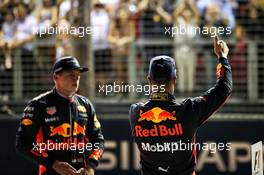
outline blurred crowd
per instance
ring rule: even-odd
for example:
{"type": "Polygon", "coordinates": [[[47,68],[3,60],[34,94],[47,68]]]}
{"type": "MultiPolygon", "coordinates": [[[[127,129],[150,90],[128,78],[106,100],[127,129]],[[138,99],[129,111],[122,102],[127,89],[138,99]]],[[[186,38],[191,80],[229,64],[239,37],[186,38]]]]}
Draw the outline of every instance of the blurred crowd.
{"type": "MultiPolygon", "coordinates": [[[[95,62],[96,80],[98,84],[105,84],[114,81],[119,84],[128,82],[128,60],[130,43],[137,40],[144,39],[155,39],[163,38],[170,39],[175,42],[171,56],[175,56],[179,72],[178,91],[189,95],[193,90],[195,85],[195,71],[199,54],[196,49],[192,49],[195,40],[200,39],[210,39],[210,35],[203,34],[199,35],[189,30],[183,35],[172,37],[165,34],[165,27],[183,26],[187,29],[191,27],[222,27],[231,29],[231,34],[223,33],[223,37],[235,39],[236,43],[232,52],[234,57],[233,61],[241,64],[244,70],[243,65],[246,59],[246,55],[245,51],[247,39],[260,39],[263,37],[264,25],[264,0],[151,0],[92,0],[91,20],[92,34],[92,46],[95,62]]],[[[51,36],[47,36],[42,38],[36,35],[36,30],[41,31],[50,26],[55,26],[59,28],[67,28],[78,23],[78,0],[0,0],[0,70],[1,72],[0,79],[6,76],[12,77],[10,71],[13,67],[12,57],[16,48],[21,48],[22,64],[22,70],[34,69],[34,65],[39,69],[42,65],[41,61],[34,57],[34,46],[33,42],[35,38],[42,39],[46,39],[51,36]]],[[[54,48],[49,48],[42,46],[38,53],[45,55],[48,49],[54,53],[51,59],[71,54],[73,49],[71,40],[72,36],[60,34],[52,37],[56,39],[56,44],[54,48]]],[[[143,53],[141,56],[137,55],[137,69],[143,62],[147,62],[153,56],[159,54],[167,54],[165,48],[165,53],[156,52],[156,48],[163,46],[145,46],[141,48],[143,53]]],[[[23,73],[24,77],[30,78],[32,74],[29,70],[29,73],[23,73]]],[[[147,67],[143,65],[145,75],[147,67]]],[[[0,84],[0,92],[1,90],[2,81],[0,84]]],[[[206,65],[207,68],[211,66],[206,65]]],[[[208,73],[210,76],[210,69],[208,73]]]]}

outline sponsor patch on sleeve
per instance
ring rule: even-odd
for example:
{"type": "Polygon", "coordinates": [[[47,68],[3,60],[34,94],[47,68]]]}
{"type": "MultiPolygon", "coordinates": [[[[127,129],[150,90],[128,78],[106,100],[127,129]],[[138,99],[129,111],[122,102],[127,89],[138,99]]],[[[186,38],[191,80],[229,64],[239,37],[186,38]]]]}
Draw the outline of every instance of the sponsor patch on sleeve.
{"type": "Polygon", "coordinates": [[[103,153],[103,151],[99,149],[98,150],[94,150],[90,156],[89,158],[97,160],[99,160],[103,153]]]}
{"type": "Polygon", "coordinates": [[[219,77],[223,77],[224,75],[224,69],[221,63],[220,62],[217,66],[216,71],[216,75],[219,77]]]}
{"type": "Polygon", "coordinates": [[[94,117],[94,124],[95,128],[100,128],[101,126],[100,122],[98,120],[96,114],[94,117]]]}
{"type": "Polygon", "coordinates": [[[77,110],[80,112],[85,112],[83,113],[87,112],[86,108],[83,106],[79,105],[78,107],[77,105],[77,110]]]}
{"type": "Polygon", "coordinates": [[[32,125],[32,120],[27,118],[23,119],[22,118],[21,124],[27,126],[32,125]]]}

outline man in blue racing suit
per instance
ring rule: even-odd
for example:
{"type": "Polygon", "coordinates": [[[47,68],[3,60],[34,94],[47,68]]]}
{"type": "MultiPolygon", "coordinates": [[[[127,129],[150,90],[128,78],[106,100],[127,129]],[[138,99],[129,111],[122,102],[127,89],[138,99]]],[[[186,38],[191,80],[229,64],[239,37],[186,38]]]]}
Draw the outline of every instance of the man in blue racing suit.
{"type": "Polygon", "coordinates": [[[231,93],[232,89],[232,78],[231,67],[228,61],[227,57],[229,50],[224,41],[219,41],[216,35],[214,41],[214,51],[217,56],[218,63],[216,72],[217,76],[216,84],[210,89],[199,97],[193,98],[187,98],[180,103],[176,102],[175,96],[173,95],[176,82],[176,68],[174,60],[168,56],[158,56],[151,59],[149,69],[148,79],[150,85],[164,86],[164,92],[161,90],[152,93],[149,100],[145,103],[140,103],[132,104],[130,110],[129,117],[133,136],[140,152],[141,175],[195,175],[196,155],[195,149],[187,149],[181,150],[179,145],[185,143],[195,143],[195,137],[197,129],[215,112],[221,107],[231,93]]]}
{"type": "Polygon", "coordinates": [[[76,93],[79,87],[80,74],[88,70],[88,68],[81,67],[75,57],[70,56],[58,59],[53,67],[53,79],[55,83],[55,87],[51,90],[34,98],[34,99],[30,101],[24,111],[23,116],[20,121],[20,125],[17,133],[16,146],[18,151],[28,158],[39,164],[39,175],[94,175],[94,170],[101,159],[104,148],[104,138],[101,130],[101,126],[98,120],[94,109],[90,101],[86,98],[76,93]]]}

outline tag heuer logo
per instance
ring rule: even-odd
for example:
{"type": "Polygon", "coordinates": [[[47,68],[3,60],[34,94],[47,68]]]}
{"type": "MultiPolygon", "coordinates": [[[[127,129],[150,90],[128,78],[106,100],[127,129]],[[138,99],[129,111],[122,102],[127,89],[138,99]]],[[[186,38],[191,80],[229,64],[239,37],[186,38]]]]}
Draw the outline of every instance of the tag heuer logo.
{"type": "Polygon", "coordinates": [[[47,114],[52,115],[56,113],[56,107],[47,107],[46,110],[47,114]]]}

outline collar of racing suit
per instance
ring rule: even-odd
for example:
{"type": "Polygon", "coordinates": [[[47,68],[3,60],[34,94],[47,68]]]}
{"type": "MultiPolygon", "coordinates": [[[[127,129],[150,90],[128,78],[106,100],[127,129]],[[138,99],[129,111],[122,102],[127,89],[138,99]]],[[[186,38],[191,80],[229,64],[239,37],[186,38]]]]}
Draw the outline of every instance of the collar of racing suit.
{"type": "Polygon", "coordinates": [[[175,96],[167,92],[154,92],[156,93],[152,93],[150,96],[150,100],[155,101],[171,101],[176,100],[175,96]]]}
{"type": "Polygon", "coordinates": [[[73,96],[68,97],[63,95],[57,91],[55,87],[53,88],[53,92],[60,100],[69,102],[73,102],[74,100],[75,94],[71,95],[73,96]]]}

